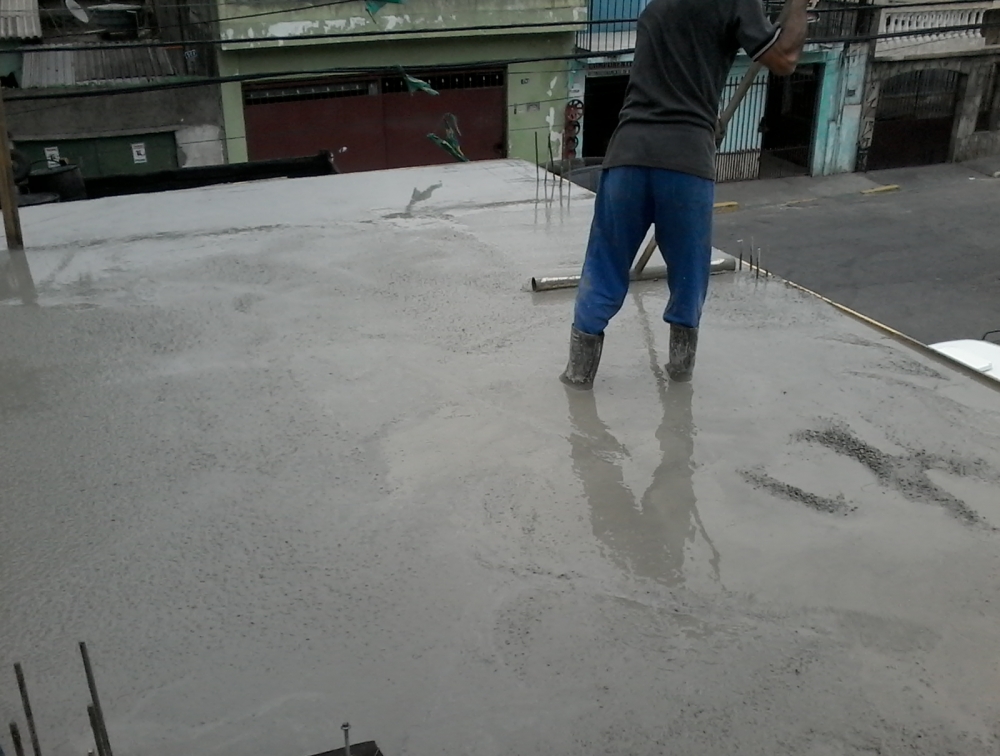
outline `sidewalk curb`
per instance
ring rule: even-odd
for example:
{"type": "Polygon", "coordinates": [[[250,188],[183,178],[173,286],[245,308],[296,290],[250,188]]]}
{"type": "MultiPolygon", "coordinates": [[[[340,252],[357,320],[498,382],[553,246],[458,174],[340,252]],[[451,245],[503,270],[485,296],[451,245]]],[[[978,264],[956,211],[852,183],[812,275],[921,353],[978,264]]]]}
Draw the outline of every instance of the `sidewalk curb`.
{"type": "Polygon", "coordinates": [[[714,211],[717,213],[724,213],[736,211],[740,209],[739,203],[734,201],[727,202],[719,202],[714,204],[714,211]]]}

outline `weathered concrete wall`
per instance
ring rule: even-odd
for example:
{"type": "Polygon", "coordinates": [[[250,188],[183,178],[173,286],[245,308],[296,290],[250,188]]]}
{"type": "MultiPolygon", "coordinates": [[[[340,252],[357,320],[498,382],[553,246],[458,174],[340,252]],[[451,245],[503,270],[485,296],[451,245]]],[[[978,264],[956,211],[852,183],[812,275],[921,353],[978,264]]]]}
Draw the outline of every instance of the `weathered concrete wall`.
{"type": "MultiPolygon", "coordinates": [[[[332,74],[342,68],[381,69],[390,64],[414,68],[471,63],[487,66],[490,61],[504,62],[514,59],[539,58],[569,54],[573,51],[574,33],[425,39],[406,39],[334,45],[318,44],[231,50],[220,53],[220,70],[223,75],[273,73],[278,76],[327,71],[332,74]]],[[[552,133],[554,155],[560,151],[563,114],[568,97],[568,61],[535,61],[508,65],[507,110],[508,156],[534,160],[534,134],[539,133],[540,152],[547,156],[544,133],[552,133]]],[[[222,104],[228,138],[229,162],[247,161],[246,135],[241,83],[222,84],[222,104]]]]}
{"type": "MultiPolygon", "coordinates": [[[[229,20],[242,16],[283,9],[283,5],[275,2],[219,3],[221,36],[234,40],[253,40],[255,44],[277,44],[267,38],[342,33],[369,33],[377,31],[427,30],[429,34],[439,34],[455,27],[557,22],[578,22],[586,19],[587,0],[488,0],[410,0],[404,5],[388,4],[373,18],[365,12],[361,3],[325,5],[256,18],[229,20]]],[[[350,42],[349,38],[331,41],[350,42]]]]}
{"type": "Polygon", "coordinates": [[[225,154],[222,127],[215,125],[200,125],[178,129],[175,134],[178,152],[178,162],[181,167],[192,167],[223,164],[225,160],[225,154]]]}
{"type": "Polygon", "coordinates": [[[1000,130],[984,131],[977,131],[977,122],[983,98],[987,96],[987,88],[991,81],[990,74],[993,67],[1000,59],[1000,55],[986,60],[979,59],[979,64],[969,68],[965,83],[964,95],[959,106],[952,137],[952,160],[960,161],[1000,154],[1000,130]]]}
{"type": "Polygon", "coordinates": [[[214,86],[99,97],[29,101],[8,100],[7,105],[9,127],[15,139],[57,138],[61,139],[96,138],[133,133],[157,132],[175,130],[178,138],[178,165],[183,166],[225,163],[225,152],[222,110],[219,89],[214,86]]]}

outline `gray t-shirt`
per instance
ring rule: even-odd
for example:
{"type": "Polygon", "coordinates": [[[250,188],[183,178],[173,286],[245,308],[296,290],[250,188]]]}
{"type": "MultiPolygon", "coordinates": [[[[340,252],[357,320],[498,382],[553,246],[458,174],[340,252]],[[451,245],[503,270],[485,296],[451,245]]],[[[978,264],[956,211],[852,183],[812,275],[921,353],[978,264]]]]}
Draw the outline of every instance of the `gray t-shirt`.
{"type": "Polygon", "coordinates": [[[755,61],[777,41],[780,30],[767,19],[760,0],[652,0],[638,18],[636,47],[630,79],[618,126],[609,144],[603,167],[638,166],[669,169],[711,179],[715,176],[715,130],[723,87],[740,47],[755,61]]]}

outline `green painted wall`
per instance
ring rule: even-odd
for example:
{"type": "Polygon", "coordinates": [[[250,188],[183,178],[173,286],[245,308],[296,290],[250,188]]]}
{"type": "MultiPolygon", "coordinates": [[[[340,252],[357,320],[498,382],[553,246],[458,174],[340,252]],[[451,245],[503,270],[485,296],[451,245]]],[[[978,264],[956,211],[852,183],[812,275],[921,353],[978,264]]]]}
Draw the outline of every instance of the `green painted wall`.
{"type": "Polygon", "coordinates": [[[25,152],[35,167],[44,167],[46,163],[46,148],[54,147],[58,149],[59,156],[80,167],[84,177],[94,177],[146,173],[177,168],[177,147],[173,131],[157,133],[86,139],[41,140],[37,141],[17,141],[18,148],[25,152]],[[136,162],[132,146],[140,144],[145,148],[145,162],[136,162]]]}
{"type": "MultiPolygon", "coordinates": [[[[574,50],[575,35],[571,33],[475,37],[459,36],[430,39],[405,39],[344,44],[317,44],[231,49],[220,52],[220,71],[222,75],[274,73],[277,79],[295,75],[314,76],[344,68],[381,68],[398,65],[408,68],[428,68],[437,65],[473,64],[488,67],[490,62],[570,54],[574,50]]],[[[508,156],[534,160],[534,134],[539,133],[539,149],[544,162],[547,158],[546,137],[551,133],[553,152],[558,158],[567,93],[569,61],[538,61],[508,65],[507,110],[508,156]]],[[[246,162],[247,156],[241,83],[222,84],[222,99],[230,162],[246,162]]]]}

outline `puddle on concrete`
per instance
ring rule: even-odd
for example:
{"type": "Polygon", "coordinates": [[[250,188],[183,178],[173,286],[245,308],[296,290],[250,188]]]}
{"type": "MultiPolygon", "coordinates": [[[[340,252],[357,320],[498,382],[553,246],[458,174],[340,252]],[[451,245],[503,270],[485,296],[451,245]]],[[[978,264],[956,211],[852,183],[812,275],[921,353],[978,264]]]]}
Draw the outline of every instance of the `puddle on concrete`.
{"type": "Polygon", "coordinates": [[[653,579],[669,586],[683,584],[685,560],[691,548],[699,541],[708,547],[713,577],[719,579],[719,555],[698,514],[693,479],[694,425],[692,415],[692,389],[690,384],[667,384],[662,376],[657,376],[663,416],[655,435],[660,460],[643,491],[633,490],[625,481],[623,463],[630,453],[599,415],[594,393],[566,389],[572,431],[569,437],[574,470],[582,485],[589,505],[593,532],[603,546],[606,555],[620,568],[637,576],[653,579]]]}
{"type": "Polygon", "coordinates": [[[694,485],[694,442],[696,431],[692,410],[694,385],[669,382],[654,345],[654,327],[639,291],[631,296],[638,313],[649,369],[655,381],[662,416],[653,437],[640,438],[639,444],[656,447],[656,465],[631,486],[626,481],[625,463],[631,455],[599,413],[595,392],[581,392],[566,388],[571,428],[569,440],[574,472],[582,484],[590,509],[591,526],[607,557],[620,568],[636,576],[652,579],[670,587],[685,583],[685,564],[690,570],[692,557],[706,555],[712,582],[720,583],[720,556],[699,515],[694,485]]]}

